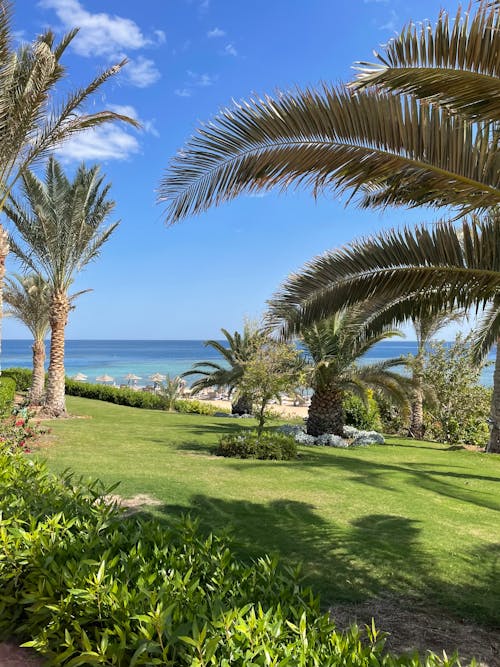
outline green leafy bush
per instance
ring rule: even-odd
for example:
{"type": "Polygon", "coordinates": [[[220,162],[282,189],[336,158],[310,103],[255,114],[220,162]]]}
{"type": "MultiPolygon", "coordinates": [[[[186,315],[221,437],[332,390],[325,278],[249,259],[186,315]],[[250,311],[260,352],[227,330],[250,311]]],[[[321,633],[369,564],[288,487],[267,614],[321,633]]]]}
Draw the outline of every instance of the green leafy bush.
{"type": "Polygon", "coordinates": [[[32,370],[27,368],[18,368],[14,367],[12,368],[8,368],[2,371],[2,377],[7,377],[12,378],[15,382],[16,387],[17,391],[27,391],[30,389],[32,381],[32,370]]]}
{"type": "Polygon", "coordinates": [[[368,389],[368,405],[366,405],[360,397],[350,393],[346,393],[344,397],[343,404],[346,424],[357,428],[361,430],[372,430],[379,431],[382,427],[378,404],[374,397],[372,391],[368,389]]]}
{"type": "MultiPolygon", "coordinates": [[[[2,448],[0,452],[0,638],[16,637],[46,656],[54,664],[76,667],[80,665],[160,665],[182,667],[285,665],[293,666],[419,667],[423,664],[418,658],[395,658],[384,654],[384,639],[371,629],[363,638],[356,627],[345,633],[337,632],[328,614],[320,612],[318,599],[300,585],[297,570],[279,566],[276,560],[265,556],[247,565],[235,557],[225,540],[212,536],[201,538],[194,523],[188,518],[168,528],[157,520],[125,516],[114,506],[106,502],[101,484],[82,485],[67,474],[60,478],[49,473],[44,464],[2,448]]],[[[442,662],[430,655],[424,665],[453,665],[454,659],[442,662]]]]}
{"type": "MultiPolygon", "coordinates": [[[[83,383],[66,378],[66,393],[70,395],[104,401],[127,406],[145,409],[162,410],[166,409],[167,403],[164,396],[157,394],[130,389],[114,387],[100,384],[83,383]]],[[[174,407],[176,411],[184,413],[195,413],[205,415],[212,415],[221,409],[217,407],[201,401],[191,400],[175,400],[174,407]]]]}
{"type": "Polygon", "coordinates": [[[216,413],[221,411],[221,408],[206,402],[190,399],[181,399],[175,401],[174,406],[175,410],[180,413],[187,414],[192,413],[210,416],[214,415],[216,413]]]}
{"type": "Polygon", "coordinates": [[[297,454],[297,446],[293,437],[275,431],[267,432],[262,432],[259,437],[258,431],[241,431],[238,433],[232,433],[221,436],[216,454],[220,456],[241,458],[245,459],[249,458],[267,460],[290,460],[296,458],[297,454]]]}
{"type": "Polygon", "coordinates": [[[11,377],[7,377],[2,375],[0,378],[0,416],[4,416],[10,413],[12,409],[16,390],[16,382],[11,377]]]}

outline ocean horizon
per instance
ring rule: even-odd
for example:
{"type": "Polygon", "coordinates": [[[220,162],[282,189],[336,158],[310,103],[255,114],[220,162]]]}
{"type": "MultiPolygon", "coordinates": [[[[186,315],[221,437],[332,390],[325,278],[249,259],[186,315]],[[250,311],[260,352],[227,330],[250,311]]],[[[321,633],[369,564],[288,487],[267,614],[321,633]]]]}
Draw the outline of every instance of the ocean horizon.
{"type": "MultiPolygon", "coordinates": [[[[70,377],[80,373],[86,375],[89,382],[94,382],[97,377],[106,374],[113,378],[116,384],[126,383],[125,375],[132,373],[140,377],[138,385],[147,384],[150,376],[156,373],[173,376],[178,375],[192,368],[195,363],[205,361],[221,361],[221,357],[213,348],[204,346],[205,341],[197,339],[164,340],[138,339],[67,339],[65,347],[65,363],[66,375],[70,377]]],[[[32,339],[2,339],[1,368],[18,367],[30,368],[32,364],[32,339]]],[[[416,340],[383,341],[377,344],[362,361],[368,362],[379,361],[416,352],[416,340]]],[[[493,367],[491,363],[482,371],[480,382],[486,386],[493,386],[493,367]]],[[[47,357],[49,352],[49,341],[46,342],[47,357]]],[[[494,359],[492,350],[489,356],[490,362],[494,359]]],[[[224,340],[217,340],[222,344],[228,342],[224,340]]]]}

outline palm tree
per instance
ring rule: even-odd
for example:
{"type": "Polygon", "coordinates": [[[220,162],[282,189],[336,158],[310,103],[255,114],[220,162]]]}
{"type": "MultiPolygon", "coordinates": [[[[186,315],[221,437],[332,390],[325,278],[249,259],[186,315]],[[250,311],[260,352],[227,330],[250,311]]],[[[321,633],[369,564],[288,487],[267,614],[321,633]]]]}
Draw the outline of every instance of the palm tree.
{"type": "MultiPolygon", "coordinates": [[[[49,30],[37,37],[35,41],[16,50],[11,47],[13,41],[11,1],[0,0],[0,214],[16,182],[28,167],[46,157],[53,148],[80,132],[116,120],[124,121],[137,126],[137,121],[121,114],[108,110],[89,113],[84,110],[85,103],[108,80],[117,74],[126,63],[126,59],[108,68],[83,87],[70,92],[64,100],[56,100],[57,87],[67,73],[61,62],[62,57],[79,30],[72,30],[56,44],[54,34],[49,30]]],[[[1,319],[5,262],[9,249],[6,233],[0,224],[0,326],[1,319]]]]}
{"type": "Polygon", "coordinates": [[[496,342],[497,346],[491,414],[491,436],[487,451],[500,454],[500,339],[500,214],[493,213],[483,220],[473,217],[464,220],[459,228],[448,222],[439,223],[431,228],[420,226],[385,232],[324,255],[310,262],[303,271],[291,277],[271,302],[270,312],[275,324],[280,325],[285,336],[297,332],[343,307],[355,305],[369,298],[378,298],[380,321],[401,321],[413,318],[420,310],[432,314],[455,308],[487,307],[475,336],[474,350],[478,360],[484,357],[496,342]]]}
{"type": "Polygon", "coordinates": [[[44,277],[51,289],[50,320],[51,335],[50,358],[45,406],[48,413],[55,416],[65,415],[65,392],[64,349],[65,332],[70,306],[68,290],[77,272],[98,256],[101,249],[117,226],[118,221],[103,229],[103,224],[114,208],[114,202],[108,198],[110,184],[103,185],[104,177],[100,175],[98,165],[88,169],[83,164],[79,167],[72,182],[67,178],[57,160],[51,156],[46,166],[45,181],[40,180],[32,171],[26,171],[22,178],[22,192],[24,200],[12,198],[5,208],[6,213],[15,226],[20,241],[11,238],[11,248],[24,265],[44,277]]]}
{"type": "Polygon", "coordinates": [[[6,314],[15,317],[26,325],[33,337],[32,355],[33,363],[32,383],[29,393],[29,405],[39,405],[43,395],[45,380],[45,338],[49,329],[49,312],[51,296],[51,290],[49,285],[39,274],[30,274],[25,276],[16,275],[7,279],[4,291],[4,299],[8,306],[6,314]]]}
{"type": "Polygon", "coordinates": [[[309,362],[309,371],[310,383],[313,389],[307,423],[307,433],[316,436],[326,433],[333,433],[342,436],[344,423],[343,398],[346,391],[350,391],[366,401],[368,388],[379,391],[400,403],[407,403],[410,380],[391,370],[396,366],[406,365],[403,358],[392,359],[377,363],[357,365],[356,361],[366,354],[380,341],[403,334],[386,326],[374,334],[367,322],[367,315],[372,313],[363,305],[341,310],[301,330],[299,337],[304,346],[309,362]]]}
{"type": "Polygon", "coordinates": [[[414,315],[410,318],[416,335],[417,347],[415,355],[411,355],[407,365],[411,371],[413,384],[408,435],[417,439],[423,439],[425,430],[424,425],[424,394],[427,393],[423,378],[426,351],[429,344],[439,331],[449,324],[463,318],[464,314],[460,312],[455,313],[446,311],[433,313],[416,310],[414,315]]]}
{"type": "Polygon", "coordinates": [[[500,120],[500,67],[497,56],[500,51],[500,7],[482,1],[472,19],[464,18],[459,10],[451,26],[448,15],[442,12],[435,26],[410,24],[388,47],[381,66],[365,67],[355,89],[325,85],[321,90],[307,89],[249,101],[222,111],[209,123],[202,126],[175,157],[160,185],[159,200],[170,203],[166,218],[171,223],[233,198],[246,191],[303,185],[311,187],[315,195],[323,191],[349,192],[358,196],[362,206],[371,207],[393,204],[451,206],[463,211],[492,209],[500,203],[499,135],[496,121],[500,120]]]}
{"type": "Polygon", "coordinates": [[[210,347],[216,350],[223,358],[224,362],[220,363],[208,361],[196,363],[192,369],[183,373],[181,377],[187,377],[195,375],[201,376],[191,385],[191,392],[195,394],[207,388],[228,386],[230,396],[234,394],[236,398],[232,403],[232,414],[250,414],[252,410],[252,397],[242,392],[238,392],[238,386],[243,376],[245,363],[249,360],[252,353],[262,339],[263,335],[255,326],[246,323],[242,334],[236,331],[232,335],[225,329],[220,329],[227,342],[227,347],[218,341],[211,340],[205,341],[205,347],[210,347]]]}

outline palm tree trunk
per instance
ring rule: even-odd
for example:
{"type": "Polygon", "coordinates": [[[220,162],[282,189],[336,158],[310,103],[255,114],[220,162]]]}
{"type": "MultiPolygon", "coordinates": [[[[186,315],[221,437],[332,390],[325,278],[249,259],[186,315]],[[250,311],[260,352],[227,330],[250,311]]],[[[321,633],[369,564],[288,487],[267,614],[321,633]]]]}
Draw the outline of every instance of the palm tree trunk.
{"type": "MultiPolygon", "coordinates": [[[[1,328],[3,316],[3,289],[5,273],[5,263],[9,250],[8,235],[4,228],[0,224],[0,360],[1,358],[1,353],[2,333],[1,328]]],[[[1,374],[1,363],[0,365],[0,376],[1,374]]]]}
{"type": "Polygon", "coordinates": [[[236,401],[232,403],[231,408],[232,414],[236,414],[240,415],[245,414],[252,414],[252,409],[253,405],[251,397],[245,394],[240,394],[236,401]]]}
{"type": "Polygon", "coordinates": [[[45,371],[44,367],[45,357],[45,344],[44,340],[35,340],[32,347],[33,361],[33,369],[32,382],[29,394],[29,403],[31,406],[40,405],[44,389],[45,379],[45,371]]]}
{"type": "Polygon", "coordinates": [[[486,451],[490,453],[495,453],[500,454],[500,338],[497,338],[497,343],[495,365],[493,379],[493,391],[490,418],[491,427],[490,438],[486,451]]]}
{"type": "Polygon", "coordinates": [[[46,411],[53,416],[63,416],[66,414],[65,397],[65,378],[64,357],[65,329],[67,322],[70,305],[66,293],[61,291],[56,291],[53,295],[51,303],[50,318],[49,317],[51,332],[50,359],[48,373],[48,381],[45,404],[46,411]]]}
{"type": "Polygon", "coordinates": [[[309,407],[307,423],[307,433],[314,436],[318,436],[327,433],[332,433],[336,435],[343,436],[344,414],[342,401],[343,397],[343,392],[336,386],[328,386],[321,389],[316,389],[311,398],[311,402],[309,407]]]}
{"type": "Polygon", "coordinates": [[[423,391],[422,387],[423,383],[423,367],[424,361],[423,359],[424,349],[422,345],[413,361],[413,378],[414,388],[412,394],[410,418],[410,422],[408,432],[408,436],[421,440],[424,436],[423,401],[423,391]]]}

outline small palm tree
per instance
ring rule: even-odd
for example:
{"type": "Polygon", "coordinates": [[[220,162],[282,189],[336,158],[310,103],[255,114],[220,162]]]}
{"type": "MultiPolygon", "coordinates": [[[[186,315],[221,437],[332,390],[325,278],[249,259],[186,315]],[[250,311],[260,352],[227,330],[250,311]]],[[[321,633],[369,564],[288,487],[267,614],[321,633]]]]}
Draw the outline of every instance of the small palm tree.
{"type": "Polygon", "coordinates": [[[452,322],[456,322],[464,317],[463,312],[421,312],[411,317],[412,324],[416,335],[417,347],[415,355],[409,355],[407,366],[411,372],[413,383],[408,436],[423,440],[425,430],[424,423],[424,398],[426,394],[428,399],[432,393],[425,387],[423,378],[424,372],[425,355],[429,344],[439,331],[452,322]]]}
{"type": "Polygon", "coordinates": [[[482,359],[497,342],[491,417],[491,436],[487,451],[500,453],[500,255],[500,214],[492,214],[484,221],[474,217],[464,220],[459,228],[448,222],[438,224],[429,229],[424,226],[388,231],[328,253],[309,263],[304,270],[291,277],[271,302],[271,312],[276,325],[280,325],[286,336],[325,317],[343,307],[356,305],[370,298],[378,299],[380,319],[389,322],[410,320],[417,312],[437,313],[456,308],[487,307],[476,333],[474,346],[477,359],[482,359]],[[290,312],[294,313],[293,320],[286,315],[290,312]]]}
{"type": "Polygon", "coordinates": [[[79,167],[72,181],[68,180],[56,159],[51,157],[46,166],[45,181],[40,180],[31,170],[24,173],[22,179],[22,192],[24,200],[11,198],[5,210],[16,229],[18,240],[11,239],[11,248],[25,266],[43,276],[51,290],[51,298],[49,319],[51,330],[50,358],[45,406],[48,413],[56,416],[65,415],[65,385],[64,352],[65,331],[70,307],[68,290],[76,274],[98,255],[103,245],[117,227],[118,221],[103,229],[103,224],[114,208],[114,203],[108,196],[110,185],[104,185],[97,166],[87,169],[84,164],[79,167]]]}
{"type": "Polygon", "coordinates": [[[51,297],[51,287],[39,274],[30,274],[25,276],[16,275],[7,279],[4,291],[4,299],[8,306],[6,314],[15,317],[26,325],[34,339],[32,349],[33,369],[32,382],[29,394],[29,405],[39,405],[43,395],[45,380],[45,338],[49,329],[49,313],[51,297]]]}
{"type": "Polygon", "coordinates": [[[238,390],[238,386],[243,376],[245,363],[249,360],[251,355],[262,339],[263,335],[255,326],[247,323],[244,327],[243,335],[236,331],[232,335],[225,329],[220,329],[227,342],[227,347],[218,341],[212,340],[205,341],[205,346],[215,349],[222,357],[225,362],[221,363],[208,361],[196,363],[192,369],[183,373],[181,377],[202,376],[195,380],[191,387],[191,392],[195,394],[207,388],[218,387],[228,387],[230,396],[234,395],[236,399],[232,404],[232,414],[250,414],[252,410],[252,396],[238,390]]]}
{"type": "MultiPolygon", "coordinates": [[[[77,33],[77,29],[70,31],[57,44],[53,33],[49,30],[37,37],[35,41],[16,50],[11,47],[13,40],[11,1],[0,0],[0,214],[15,184],[30,165],[43,159],[56,147],[78,133],[112,121],[121,120],[137,126],[137,121],[126,116],[107,110],[89,113],[84,110],[85,104],[104,83],[118,73],[125,64],[126,59],[107,69],[82,88],[71,91],[64,100],[56,100],[58,85],[68,73],[60,60],[77,33]]],[[[3,281],[5,272],[5,260],[9,250],[6,234],[0,224],[0,317],[2,308],[3,281]]]]}
{"type": "Polygon", "coordinates": [[[180,397],[185,384],[181,377],[177,376],[171,378],[167,373],[165,380],[160,384],[159,393],[165,400],[165,406],[168,411],[173,411],[175,408],[175,403],[180,397]]]}
{"type": "Polygon", "coordinates": [[[403,335],[400,331],[383,326],[376,335],[367,324],[367,306],[359,306],[348,309],[344,309],[301,330],[299,337],[305,348],[309,363],[309,377],[313,392],[309,409],[307,424],[307,433],[316,436],[326,433],[343,434],[344,421],[343,398],[346,390],[360,396],[366,403],[368,389],[379,391],[400,403],[407,403],[410,384],[409,379],[392,370],[396,366],[405,365],[405,360],[400,358],[369,364],[356,364],[358,360],[365,355],[380,341],[403,335]]]}

